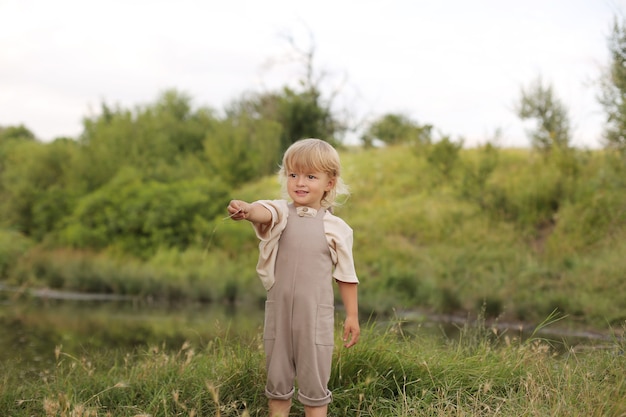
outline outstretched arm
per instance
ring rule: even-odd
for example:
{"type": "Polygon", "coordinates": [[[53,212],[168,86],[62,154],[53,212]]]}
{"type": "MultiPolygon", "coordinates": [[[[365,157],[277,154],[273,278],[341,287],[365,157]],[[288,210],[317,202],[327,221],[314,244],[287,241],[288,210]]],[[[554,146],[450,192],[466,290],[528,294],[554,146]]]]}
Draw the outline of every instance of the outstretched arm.
{"type": "Polygon", "coordinates": [[[261,204],[257,203],[250,203],[240,200],[231,200],[227,208],[231,218],[234,220],[247,220],[253,223],[263,224],[267,224],[271,222],[272,218],[271,212],[261,204]]]}
{"type": "Polygon", "coordinates": [[[360,329],[358,315],[358,301],[357,288],[358,284],[339,281],[337,280],[342,301],[346,311],[346,318],[344,324],[343,341],[345,342],[344,346],[348,348],[356,344],[358,341],[360,333],[360,329]]]}

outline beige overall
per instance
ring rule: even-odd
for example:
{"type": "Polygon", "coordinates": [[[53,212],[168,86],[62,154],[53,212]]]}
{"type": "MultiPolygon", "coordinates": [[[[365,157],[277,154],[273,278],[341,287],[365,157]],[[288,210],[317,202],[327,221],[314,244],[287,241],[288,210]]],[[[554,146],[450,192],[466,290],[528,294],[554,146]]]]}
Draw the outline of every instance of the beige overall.
{"type": "Polygon", "coordinates": [[[290,399],[294,393],[294,383],[297,378],[299,402],[308,406],[321,406],[331,402],[331,393],[327,387],[330,376],[334,341],[334,303],[331,252],[326,239],[323,218],[326,210],[321,208],[315,217],[299,217],[294,206],[290,203],[287,224],[280,237],[275,271],[276,283],[268,290],[265,314],[264,341],[266,356],[267,379],[266,394],[269,399],[290,399]]]}

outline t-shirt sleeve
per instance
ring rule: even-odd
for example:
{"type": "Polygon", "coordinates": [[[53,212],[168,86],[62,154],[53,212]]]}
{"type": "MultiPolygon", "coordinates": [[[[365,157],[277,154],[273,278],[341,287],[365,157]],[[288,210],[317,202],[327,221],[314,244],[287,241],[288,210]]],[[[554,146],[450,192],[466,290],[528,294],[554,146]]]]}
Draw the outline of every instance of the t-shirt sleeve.
{"type": "Polygon", "coordinates": [[[260,200],[256,202],[267,208],[272,213],[272,220],[268,225],[263,225],[252,223],[255,232],[260,241],[259,246],[259,256],[256,269],[259,277],[265,289],[269,290],[274,283],[275,279],[274,273],[279,239],[282,232],[286,227],[288,212],[288,206],[286,200],[260,200]]]}
{"type": "Polygon", "coordinates": [[[258,238],[262,241],[267,241],[272,239],[276,234],[280,234],[286,225],[288,211],[287,202],[284,200],[259,200],[255,202],[260,204],[270,211],[272,218],[271,222],[268,224],[262,224],[252,223],[253,227],[258,238]]]}
{"type": "Polygon", "coordinates": [[[325,229],[331,253],[332,260],[334,265],[333,278],[339,281],[350,283],[358,283],[359,281],[356,273],[353,256],[353,230],[341,219],[327,212],[325,219],[325,229]]]}

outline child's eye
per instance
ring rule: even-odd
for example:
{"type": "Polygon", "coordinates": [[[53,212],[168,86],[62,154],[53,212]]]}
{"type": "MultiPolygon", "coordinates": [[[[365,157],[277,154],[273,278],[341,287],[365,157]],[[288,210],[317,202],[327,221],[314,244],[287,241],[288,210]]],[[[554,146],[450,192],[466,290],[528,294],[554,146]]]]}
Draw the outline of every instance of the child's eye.
{"type": "Polygon", "coordinates": [[[295,178],[296,176],[296,174],[294,173],[290,173],[288,176],[292,178],[295,178]]]}
{"type": "Polygon", "coordinates": [[[317,178],[313,175],[308,175],[308,179],[312,180],[317,178]]]}

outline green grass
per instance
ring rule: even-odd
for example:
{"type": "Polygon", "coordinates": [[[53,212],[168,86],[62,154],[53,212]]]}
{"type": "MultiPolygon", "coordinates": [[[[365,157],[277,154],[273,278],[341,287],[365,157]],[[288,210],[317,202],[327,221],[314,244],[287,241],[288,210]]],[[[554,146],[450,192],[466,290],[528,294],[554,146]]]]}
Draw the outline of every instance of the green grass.
{"type": "MultiPolygon", "coordinates": [[[[336,416],[538,416],[618,416],[626,414],[626,361],[623,341],[616,340],[608,345],[589,351],[578,351],[572,347],[562,346],[559,354],[548,341],[536,338],[521,341],[518,337],[483,326],[462,328],[459,339],[437,339],[417,331],[409,335],[400,321],[380,331],[373,326],[364,328],[361,342],[351,349],[336,348],[330,386],[334,393],[328,414],[336,416]]],[[[186,342],[173,351],[157,345],[131,351],[107,351],[71,352],[59,347],[54,351],[54,364],[36,373],[25,374],[23,368],[16,369],[9,363],[2,363],[0,382],[0,415],[16,417],[36,415],[41,416],[266,416],[266,400],[263,394],[264,381],[262,341],[258,339],[241,340],[231,336],[221,336],[201,345],[186,342]]],[[[295,402],[292,415],[302,415],[302,406],[295,402]]]]}

